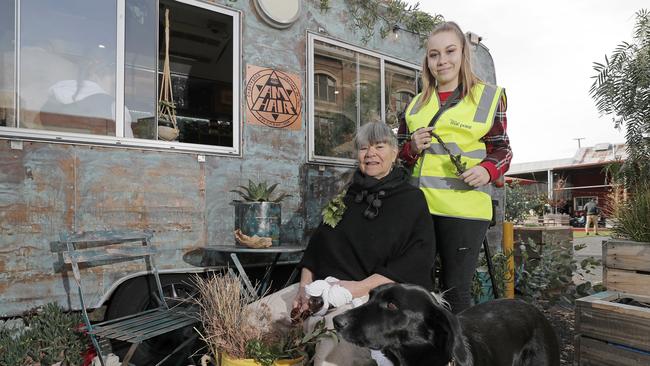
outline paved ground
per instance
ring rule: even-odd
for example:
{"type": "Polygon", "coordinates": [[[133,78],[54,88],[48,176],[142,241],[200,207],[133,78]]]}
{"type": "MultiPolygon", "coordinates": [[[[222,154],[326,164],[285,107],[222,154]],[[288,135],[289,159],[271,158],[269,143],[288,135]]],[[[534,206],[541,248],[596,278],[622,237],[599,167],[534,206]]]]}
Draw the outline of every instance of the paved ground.
{"type": "MultiPolygon", "coordinates": [[[[580,267],[580,262],[584,259],[591,257],[602,260],[602,242],[610,238],[607,236],[595,236],[592,234],[588,236],[579,238],[574,238],[573,244],[575,249],[575,247],[582,244],[587,246],[583,249],[574,251],[574,258],[576,259],[579,269],[580,267]]],[[[589,281],[593,284],[598,283],[602,283],[602,264],[594,269],[589,273],[579,270],[574,276],[574,280],[576,283],[580,283],[584,281],[589,281]]]]}

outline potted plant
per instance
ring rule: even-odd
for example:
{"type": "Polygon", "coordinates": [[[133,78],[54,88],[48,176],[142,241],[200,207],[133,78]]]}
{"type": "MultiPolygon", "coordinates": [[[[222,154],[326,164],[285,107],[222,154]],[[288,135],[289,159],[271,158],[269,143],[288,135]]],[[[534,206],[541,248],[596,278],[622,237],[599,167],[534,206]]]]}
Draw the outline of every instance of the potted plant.
{"type": "Polygon", "coordinates": [[[239,278],[229,275],[213,275],[205,278],[198,276],[194,279],[200,296],[195,301],[199,308],[199,315],[203,326],[199,333],[201,338],[206,344],[208,352],[202,359],[202,365],[214,365],[227,366],[286,366],[306,364],[309,350],[313,348],[321,337],[333,336],[333,331],[325,329],[324,321],[319,322],[311,332],[305,334],[302,322],[278,321],[272,322],[269,309],[262,304],[261,309],[250,307],[239,278]]]}
{"type": "Polygon", "coordinates": [[[284,198],[292,196],[284,193],[274,198],[271,197],[278,184],[277,183],[270,186],[265,182],[256,183],[249,179],[248,187],[244,186],[239,186],[240,190],[230,190],[240,195],[243,200],[236,200],[232,202],[235,208],[235,235],[238,244],[259,247],[263,247],[272,245],[276,246],[280,245],[281,205],[280,203],[284,198]]]}
{"type": "Polygon", "coordinates": [[[635,186],[627,199],[623,198],[623,188],[614,189],[610,196],[610,205],[604,209],[612,219],[613,223],[612,232],[612,238],[605,242],[603,249],[604,273],[603,277],[605,286],[610,290],[650,296],[650,245],[650,183],[640,183],[635,186]]]}
{"type": "Polygon", "coordinates": [[[158,102],[158,139],[166,141],[173,141],[178,139],[179,133],[176,118],[176,107],[173,98],[170,67],[169,54],[169,9],[166,7],[164,24],[165,30],[165,44],[163,68],[161,84],[158,102]]]}

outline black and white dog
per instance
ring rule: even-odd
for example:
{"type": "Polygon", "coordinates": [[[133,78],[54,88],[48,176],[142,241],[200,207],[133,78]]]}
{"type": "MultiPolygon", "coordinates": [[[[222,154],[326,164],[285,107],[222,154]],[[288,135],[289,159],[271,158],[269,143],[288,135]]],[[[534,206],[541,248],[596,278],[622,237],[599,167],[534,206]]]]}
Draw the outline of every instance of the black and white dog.
{"type": "Polygon", "coordinates": [[[333,323],[340,336],[352,343],[375,350],[379,350],[396,366],[442,366],[447,364],[462,366],[555,366],[560,365],[559,345],[554,330],[542,313],[533,306],[522,301],[504,299],[487,302],[470,308],[456,315],[444,307],[436,297],[422,287],[402,284],[385,284],[373,290],[367,303],[335,317],[333,323]]]}

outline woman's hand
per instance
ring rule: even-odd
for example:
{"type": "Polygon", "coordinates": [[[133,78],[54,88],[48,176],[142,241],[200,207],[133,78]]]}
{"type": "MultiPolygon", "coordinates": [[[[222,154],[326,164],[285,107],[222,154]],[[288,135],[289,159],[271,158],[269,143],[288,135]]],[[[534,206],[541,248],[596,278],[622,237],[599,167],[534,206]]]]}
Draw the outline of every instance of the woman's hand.
{"type": "Polygon", "coordinates": [[[490,182],[490,176],[487,170],[483,166],[477,165],[462,173],[460,177],[464,182],[473,187],[480,187],[490,182]]]}
{"type": "Polygon", "coordinates": [[[433,130],[433,127],[427,127],[425,128],[420,128],[415,131],[411,136],[411,144],[414,149],[420,154],[424,150],[431,146],[432,136],[430,132],[433,130]]]}
{"type": "Polygon", "coordinates": [[[303,266],[301,273],[299,287],[298,291],[292,305],[292,310],[297,309],[302,312],[308,309],[308,297],[305,291],[305,286],[313,282],[313,273],[307,268],[303,266]]]}
{"type": "Polygon", "coordinates": [[[308,296],[306,295],[305,288],[304,286],[300,285],[297,293],[292,305],[292,310],[294,309],[298,309],[297,312],[300,313],[308,309],[308,296]]]}

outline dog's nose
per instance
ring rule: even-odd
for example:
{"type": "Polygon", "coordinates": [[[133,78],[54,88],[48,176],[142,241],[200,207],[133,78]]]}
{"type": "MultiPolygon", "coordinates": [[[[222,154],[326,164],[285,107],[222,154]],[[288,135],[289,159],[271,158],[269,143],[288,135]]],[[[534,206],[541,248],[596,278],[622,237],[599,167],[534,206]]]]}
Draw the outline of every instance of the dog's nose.
{"type": "Polygon", "coordinates": [[[334,326],[337,331],[342,329],[346,327],[348,324],[347,316],[346,318],[345,315],[341,314],[343,315],[339,315],[333,318],[333,322],[334,326]]]}

